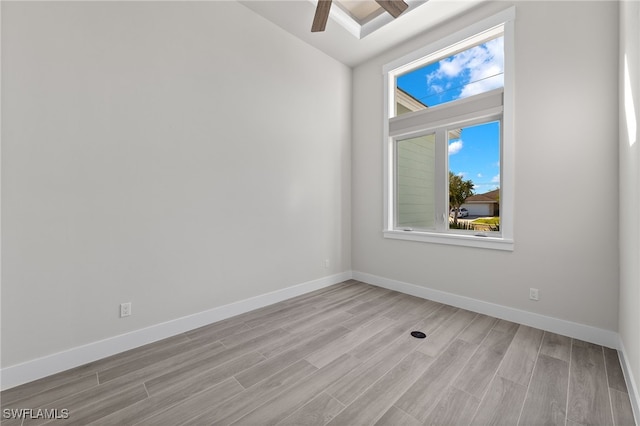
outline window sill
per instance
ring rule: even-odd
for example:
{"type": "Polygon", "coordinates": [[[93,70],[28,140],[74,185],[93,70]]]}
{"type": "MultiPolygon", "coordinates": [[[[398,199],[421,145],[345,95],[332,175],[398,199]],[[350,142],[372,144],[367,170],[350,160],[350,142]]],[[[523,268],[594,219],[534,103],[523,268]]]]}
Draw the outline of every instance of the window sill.
{"type": "Polygon", "coordinates": [[[501,237],[483,236],[456,234],[450,234],[419,231],[411,231],[387,230],[383,232],[384,238],[396,239],[432,243],[472,247],[508,251],[514,251],[514,244],[512,240],[501,237]]]}

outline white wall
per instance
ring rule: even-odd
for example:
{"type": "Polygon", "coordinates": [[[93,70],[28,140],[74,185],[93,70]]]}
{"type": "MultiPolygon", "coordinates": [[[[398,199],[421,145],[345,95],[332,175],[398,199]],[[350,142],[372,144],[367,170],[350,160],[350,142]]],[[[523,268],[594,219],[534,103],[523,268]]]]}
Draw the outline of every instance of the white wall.
{"type": "MultiPolygon", "coordinates": [[[[638,142],[631,147],[621,131],[620,180],[618,184],[617,4],[612,2],[516,2],[516,248],[513,253],[382,239],[382,124],[382,65],[510,5],[504,2],[489,3],[354,69],[352,84],[350,70],[233,2],[145,3],[2,3],[2,368],[8,366],[338,272],[354,270],[610,330],[619,329],[636,379],[640,376],[639,287],[638,142]],[[595,196],[603,208],[594,214],[562,215],[595,196]],[[132,300],[134,316],[118,319],[118,304],[132,300]],[[538,204],[557,206],[558,215],[539,215],[538,204]],[[540,288],[540,302],[527,301],[528,287],[540,288]],[[620,238],[614,230],[620,201],[620,238]],[[353,124],[353,153],[349,144],[353,124]]],[[[638,118],[638,31],[628,24],[621,27],[622,51],[630,51],[636,110],[638,118]]]]}
{"type": "Polygon", "coordinates": [[[617,167],[618,99],[617,95],[618,7],[615,2],[517,2],[515,30],[515,135],[515,251],[509,252],[383,239],[382,166],[382,65],[511,5],[506,1],[484,5],[354,69],[353,82],[354,88],[352,202],[353,270],[361,272],[616,332],[618,323],[618,176],[617,167]],[[599,211],[573,213],[585,200],[598,200],[599,211]],[[540,302],[528,301],[529,287],[540,289],[540,302]]]}
{"type": "Polygon", "coordinates": [[[2,2],[2,368],[74,347],[350,269],[350,156],[351,70],[300,41],[236,2],[2,2]],[[133,302],[133,317],[118,319],[120,302],[133,302]]]}
{"type": "MultiPolygon", "coordinates": [[[[626,359],[630,371],[637,385],[640,378],[640,164],[640,133],[638,129],[640,120],[640,3],[633,1],[622,1],[620,5],[620,147],[620,280],[619,332],[626,354],[626,359]]],[[[635,388],[635,405],[636,415],[640,414],[640,395],[635,388]]]]}

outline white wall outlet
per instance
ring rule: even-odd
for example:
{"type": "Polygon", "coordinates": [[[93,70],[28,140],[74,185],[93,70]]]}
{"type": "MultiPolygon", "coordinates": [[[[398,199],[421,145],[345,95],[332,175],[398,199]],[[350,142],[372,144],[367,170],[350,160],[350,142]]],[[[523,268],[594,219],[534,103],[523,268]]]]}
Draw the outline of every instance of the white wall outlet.
{"type": "Polygon", "coordinates": [[[330,261],[329,259],[325,259],[324,263],[324,267],[327,269],[331,268],[330,267],[330,261]]]}
{"type": "Polygon", "coordinates": [[[529,300],[538,301],[539,299],[539,290],[536,288],[530,288],[529,300]]]}
{"type": "Polygon", "coordinates": [[[120,306],[120,317],[124,317],[132,315],[131,314],[131,302],[127,302],[125,303],[121,303],[120,306]]]}

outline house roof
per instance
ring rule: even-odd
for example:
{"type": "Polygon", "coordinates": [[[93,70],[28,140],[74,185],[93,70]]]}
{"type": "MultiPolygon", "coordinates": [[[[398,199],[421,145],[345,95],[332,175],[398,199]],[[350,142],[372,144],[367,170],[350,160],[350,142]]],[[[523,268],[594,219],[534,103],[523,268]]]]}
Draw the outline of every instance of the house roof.
{"type": "Polygon", "coordinates": [[[428,106],[401,88],[396,86],[396,102],[401,105],[405,107],[410,112],[417,111],[428,108],[428,106]]]}
{"type": "Polygon", "coordinates": [[[486,193],[481,194],[477,194],[469,197],[465,200],[465,203],[498,203],[500,190],[496,189],[497,190],[490,191],[486,193]]]}

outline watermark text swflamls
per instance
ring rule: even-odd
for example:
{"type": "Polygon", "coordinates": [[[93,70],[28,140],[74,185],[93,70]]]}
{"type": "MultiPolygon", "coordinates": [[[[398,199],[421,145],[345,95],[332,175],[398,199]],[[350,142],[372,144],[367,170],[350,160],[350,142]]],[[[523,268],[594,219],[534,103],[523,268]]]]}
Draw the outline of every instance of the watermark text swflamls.
{"type": "Polygon", "coordinates": [[[36,419],[59,420],[69,419],[69,409],[42,409],[20,408],[13,409],[11,408],[6,408],[2,410],[2,418],[6,420],[11,419],[36,419]]]}

